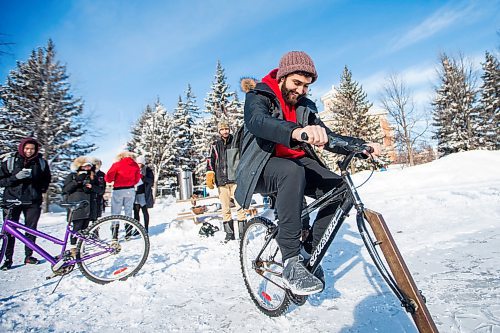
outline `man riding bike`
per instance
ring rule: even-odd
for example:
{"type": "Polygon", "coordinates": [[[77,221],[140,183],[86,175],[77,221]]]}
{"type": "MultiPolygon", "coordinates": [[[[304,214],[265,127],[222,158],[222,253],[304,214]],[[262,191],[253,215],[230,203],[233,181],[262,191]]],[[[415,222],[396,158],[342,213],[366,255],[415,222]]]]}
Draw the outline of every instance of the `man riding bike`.
{"type": "MultiPolygon", "coordinates": [[[[372,143],[366,143],[361,139],[343,136],[334,133],[316,116],[317,110],[315,103],[305,97],[309,87],[317,78],[317,73],[312,60],[305,52],[293,51],[285,54],[281,59],[278,68],[273,70],[252,90],[246,96],[244,114],[245,128],[240,161],[237,171],[237,186],[235,197],[242,207],[249,208],[253,193],[275,194],[276,200],[275,207],[279,220],[279,231],[276,239],[281,250],[284,267],[282,276],[285,284],[294,294],[301,295],[313,294],[323,290],[322,271],[320,266],[313,275],[304,266],[304,259],[300,252],[301,244],[300,240],[302,227],[301,216],[303,197],[305,195],[317,198],[342,182],[341,177],[327,169],[315,153],[311,145],[327,149],[328,135],[333,135],[349,143],[362,144],[372,147],[374,156],[380,154],[380,145],[372,143]],[[307,134],[307,140],[302,140],[303,133],[307,134]]],[[[312,231],[312,246],[316,246],[336,210],[338,202],[319,210],[312,231]]],[[[341,148],[334,148],[333,153],[349,154],[341,148]]]]}

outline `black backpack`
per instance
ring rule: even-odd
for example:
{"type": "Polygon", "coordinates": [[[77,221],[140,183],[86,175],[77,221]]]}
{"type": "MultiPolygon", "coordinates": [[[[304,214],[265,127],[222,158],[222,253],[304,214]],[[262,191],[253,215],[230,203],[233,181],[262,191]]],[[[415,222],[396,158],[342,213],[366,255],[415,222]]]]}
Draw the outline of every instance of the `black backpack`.
{"type": "MultiPolygon", "coordinates": [[[[7,169],[10,174],[12,174],[14,167],[16,157],[14,155],[10,155],[5,158],[7,169]]],[[[45,169],[47,164],[45,160],[39,156],[39,161],[42,173],[45,169]]]]}
{"type": "Polygon", "coordinates": [[[206,237],[213,236],[215,232],[219,231],[219,228],[207,222],[203,222],[203,223],[199,231],[199,235],[202,236],[206,237]]]}
{"type": "Polygon", "coordinates": [[[241,141],[243,140],[244,125],[241,125],[237,130],[233,136],[233,139],[231,143],[231,148],[228,148],[226,152],[227,156],[227,174],[228,180],[232,181],[236,181],[236,170],[238,166],[240,158],[241,141]]]}

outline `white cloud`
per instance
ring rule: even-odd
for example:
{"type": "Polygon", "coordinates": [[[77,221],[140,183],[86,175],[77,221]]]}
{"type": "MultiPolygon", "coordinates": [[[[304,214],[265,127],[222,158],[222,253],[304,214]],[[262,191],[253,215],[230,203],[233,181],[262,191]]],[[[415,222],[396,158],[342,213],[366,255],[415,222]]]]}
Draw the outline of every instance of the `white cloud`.
{"type": "Polygon", "coordinates": [[[475,5],[476,3],[472,1],[459,3],[453,2],[439,9],[416,26],[411,29],[403,35],[394,39],[391,44],[389,51],[392,52],[399,50],[416,43],[422,40],[426,39],[451,26],[458,23],[462,24],[466,21],[472,21],[480,17],[482,9],[475,5]]]}
{"type": "MultiPolygon", "coordinates": [[[[400,77],[408,88],[415,89],[424,86],[431,86],[436,79],[436,65],[422,64],[409,67],[398,72],[394,72],[394,73],[400,77]]],[[[380,71],[361,79],[360,82],[363,86],[363,88],[369,95],[380,91],[389,76],[392,72],[384,71],[380,71]]]]}

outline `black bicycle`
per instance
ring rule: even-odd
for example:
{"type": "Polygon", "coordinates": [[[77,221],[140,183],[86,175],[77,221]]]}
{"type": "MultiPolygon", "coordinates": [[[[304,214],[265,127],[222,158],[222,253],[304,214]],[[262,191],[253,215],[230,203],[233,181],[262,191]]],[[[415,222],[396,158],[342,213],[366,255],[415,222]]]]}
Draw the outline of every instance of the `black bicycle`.
{"type": "MultiPolygon", "coordinates": [[[[356,211],[357,226],[364,243],[379,272],[390,288],[401,302],[402,306],[411,314],[417,327],[420,332],[438,332],[425,304],[425,299],[417,288],[381,214],[365,208],[348,171],[350,163],[355,156],[367,150],[368,146],[358,145],[353,145],[332,136],[328,143],[331,148],[342,147],[350,153],[338,163],[343,181],[340,187],[332,189],[303,209],[302,219],[314,211],[336,202],[341,202],[317,246],[306,263],[306,268],[314,273],[344,221],[353,207],[356,211]],[[379,252],[381,252],[385,260],[383,260],[379,252]]],[[[265,314],[272,317],[279,316],[286,312],[290,304],[303,305],[308,297],[296,295],[286,288],[282,280],[283,263],[281,257],[281,252],[276,241],[278,230],[277,222],[262,216],[253,217],[247,224],[240,245],[240,259],[244,281],[251,298],[258,308],[265,314]]]]}

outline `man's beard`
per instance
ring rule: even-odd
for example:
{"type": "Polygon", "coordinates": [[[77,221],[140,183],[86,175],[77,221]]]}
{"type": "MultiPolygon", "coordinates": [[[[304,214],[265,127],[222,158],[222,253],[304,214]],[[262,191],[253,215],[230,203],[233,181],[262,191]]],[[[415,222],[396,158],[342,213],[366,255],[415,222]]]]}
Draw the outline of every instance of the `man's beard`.
{"type": "Polygon", "coordinates": [[[291,105],[295,105],[301,97],[305,95],[306,94],[298,95],[293,95],[296,94],[292,91],[286,88],[286,82],[284,82],[281,88],[281,90],[282,96],[286,104],[291,105]]]}

